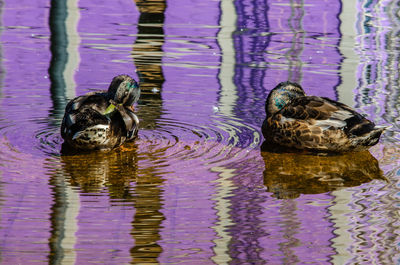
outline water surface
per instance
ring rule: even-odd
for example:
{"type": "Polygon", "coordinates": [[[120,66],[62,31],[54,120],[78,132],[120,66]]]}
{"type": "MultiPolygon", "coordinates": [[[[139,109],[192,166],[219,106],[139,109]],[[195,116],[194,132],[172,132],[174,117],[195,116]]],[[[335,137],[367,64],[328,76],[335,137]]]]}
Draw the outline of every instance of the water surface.
{"type": "Polygon", "coordinates": [[[104,1],[53,1],[46,3],[6,0],[1,6],[0,127],[0,264],[136,264],[141,263],[182,264],[396,264],[400,261],[398,215],[400,161],[399,134],[398,32],[400,25],[397,1],[322,1],[312,4],[289,1],[185,1],[119,1],[112,4],[104,1]],[[260,128],[264,115],[265,97],[276,84],[286,79],[301,83],[307,93],[339,100],[355,108],[378,124],[391,126],[378,144],[369,151],[333,156],[319,156],[261,151],[262,137],[260,128]],[[126,73],[138,78],[138,71],[142,76],[142,96],[136,108],[141,123],[138,139],[110,152],[60,156],[61,140],[59,129],[65,105],[72,97],[107,87],[113,76],[126,73]]]}

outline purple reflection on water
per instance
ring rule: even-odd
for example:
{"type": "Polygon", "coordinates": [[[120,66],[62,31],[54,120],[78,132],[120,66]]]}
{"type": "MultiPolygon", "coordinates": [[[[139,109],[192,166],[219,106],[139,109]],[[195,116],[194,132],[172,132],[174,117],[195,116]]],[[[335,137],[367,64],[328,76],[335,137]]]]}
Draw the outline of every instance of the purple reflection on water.
{"type": "Polygon", "coordinates": [[[280,82],[288,80],[300,83],[309,95],[323,96],[337,99],[335,88],[341,82],[338,73],[339,67],[342,57],[337,47],[341,36],[339,30],[340,23],[338,16],[341,10],[341,1],[321,1],[317,3],[304,5],[300,4],[292,5],[290,1],[276,1],[272,2],[261,0],[259,1],[236,1],[235,5],[238,17],[237,22],[237,30],[234,35],[234,39],[236,54],[235,83],[238,89],[239,100],[236,113],[247,120],[251,119],[257,125],[262,122],[265,99],[269,91],[280,82]]]}
{"type": "MultiPolygon", "coordinates": [[[[121,1],[117,3],[110,4],[105,1],[98,2],[94,5],[88,1],[79,1],[79,7],[81,8],[78,29],[80,41],[79,51],[80,63],[75,75],[75,79],[77,84],[76,91],[76,95],[87,93],[89,89],[93,90],[106,89],[114,76],[123,73],[128,74],[137,79],[135,72],[135,68],[131,56],[132,47],[136,37],[139,14],[134,1],[121,1]]],[[[77,57],[77,54],[72,55],[77,57]]]]}
{"type": "Polygon", "coordinates": [[[135,210],[132,206],[126,206],[112,205],[108,196],[90,195],[81,197],[78,219],[77,221],[78,229],[75,235],[78,240],[74,246],[77,250],[77,264],[88,264],[94,260],[98,260],[110,264],[128,264],[131,260],[129,249],[134,245],[134,241],[130,233],[132,228],[132,221],[135,210]]]}
{"type": "Polygon", "coordinates": [[[34,134],[43,130],[43,125],[39,124],[41,119],[48,116],[48,111],[52,105],[50,101],[49,82],[47,70],[50,59],[48,40],[49,31],[47,27],[47,10],[45,6],[37,3],[26,5],[23,3],[8,1],[4,4],[2,16],[4,25],[6,27],[1,36],[3,59],[2,64],[5,71],[2,90],[3,103],[1,107],[7,134],[7,141],[16,148],[37,155],[42,155],[41,151],[36,149],[36,146],[31,143],[37,142],[34,134]],[[35,64],[32,68],[32,62],[40,62],[35,64]]]}
{"type": "MultiPolygon", "coordinates": [[[[264,113],[264,101],[269,91],[278,83],[288,79],[302,84],[307,93],[336,99],[334,88],[340,81],[338,74],[327,75],[323,72],[337,72],[341,56],[336,47],[340,38],[338,14],[341,8],[340,2],[323,1],[310,5],[292,7],[287,0],[269,4],[264,1],[235,1],[238,16],[237,24],[239,31],[234,35],[237,65],[234,78],[239,94],[236,110],[237,115],[247,120],[252,119],[253,124],[261,124],[264,113]]],[[[235,224],[231,229],[236,240],[231,246],[231,255],[238,260],[237,264],[262,260],[274,263],[288,263],[293,264],[302,260],[310,260],[328,263],[329,256],[335,254],[330,241],[333,237],[333,232],[326,206],[308,206],[309,196],[290,202],[278,202],[274,199],[244,190],[239,189],[232,192],[236,195],[232,199],[235,224]]],[[[329,200],[330,195],[318,196],[318,200],[329,200]]],[[[242,177],[247,170],[243,169],[242,177]]]]}
{"type": "MultiPolygon", "coordinates": [[[[168,1],[165,13],[164,42],[159,55],[165,80],[161,92],[162,104],[153,129],[142,129],[139,141],[137,172],[123,186],[125,193],[116,199],[112,194],[113,184],[104,172],[100,188],[90,191],[73,182],[71,174],[60,166],[59,157],[51,156],[39,148],[52,140],[57,154],[60,142],[57,121],[50,115],[53,105],[49,88],[48,67],[52,55],[49,49],[48,6],[22,1],[7,1],[2,11],[2,66],[5,70],[0,106],[1,208],[0,246],[3,263],[47,262],[51,258],[75,257],[77,265],[99,260],[107,264],[129,263],[145,251],[136,248],[151,248],[154,259],[161,263],[213,264],[217,260],[229,260],[232,264],[303,263],[311,261],[327,264],[337,252],[333,245],[336,229],[329,211],[334,196],[329,193],[300,196],[295,199],[278,200],[265,190],[263,182],[264,161],[254,140],[264,115],[264,102],[269,90],[279,82],[287,79],[300,82],[308,93],[337,99],[335,89],[341,82],[339,73],[342,57],[338,49],[341,1],[323,1],[309,5],[295,4],[289,1],[234,1],[236,26],[231,37],[235,55],[232,92],[239,96],[227,105],[233,109],[231,117],[218,110],[223,104],[219,77],[222,49],[217,37],[222,11],[218,1],[168,1]],[[63,231],[69,231],[70,249],[61,244],[63,231]],[[150,231],[154,237],[149,237],[146,229],[139,230],[147,222],[156,223],[150,231]],[[67,216],[65,208],[75,206],[76,216],[67,216]],[[145,208],[151,202],[153,208],[145,208]]],[[[135,63],[131,54],[137,37],[139,13],[135,2],[125,0],[114,3],[80,0],[78,34],[70,42],[78,45],[68,58],[79,61],[72,75],[76,86],[68,85],[73,94],[80,95],[90,90],[106,88],[114,75],[121,73],[134,75],[135,63]]],[[[102,165],[99,170],[114,172],[120,170],[102,165]]],[[[372,233],[368,230],[366,242],[372,247],[372,233]]],[[[369,80],[378,80],[374,75],[369,80]]],[[[101,161],[109,162],[106,156],[101,161]]],[[[359,218],[366,223],[370,220],[359,218]]]]}
{"type": "Polygon", "coordinates": [[[25,263],[30,260],[34,262],[46,262],[48,253],[48,241],[50,226],[48,221],[49,207],[52,202],[51,194],[46,178],[47,171],[43,152],[37,149],[35,133],[43,129],[43,125],[36,121],[48,116],[48,111],[51,106],[49,98],[47,71],[49,59],[48,44],[46,37],[49,33],[47,26],[47,9],[41,3],[31,3],[27,1],[8,1],[3,5],[2,18],[3,28],[1,36],[2,67],[5,71],[2,75],[1,99],[0,104],[2,134],[0,139],[1,161],[1,223],[0,237],[1,247],[1,262],[5,264],[12,264],[25,263]],[[33,67],[31,62],[35,62],[33,67]]]}

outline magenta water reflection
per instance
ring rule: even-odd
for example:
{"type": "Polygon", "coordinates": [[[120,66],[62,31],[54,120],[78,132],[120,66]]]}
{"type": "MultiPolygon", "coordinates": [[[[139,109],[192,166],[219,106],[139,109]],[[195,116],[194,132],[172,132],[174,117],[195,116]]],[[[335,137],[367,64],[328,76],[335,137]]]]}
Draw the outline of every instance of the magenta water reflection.
{"type": "Polygon", "coordinates": [[[7,1],[2,5],[1,50],[0,140],[1,204],[0,236],[1,264],[29,263],[124,264],[128,263],[247,264],[294,264],[298,263],[349,264],[370,262],[394,264],[399,260],[397,218],[392,214],[397,211],[399,148],[394,143],[398,138],[398,53],[395,46],[399,25],[397,4],[389,1],[323,1],[313,4],[294,3],[289,1],[123,1],[116,3],[82,1],[52,1],[48,5],[20,1],[7,1]],[[381,124],[392,124],[382,143],[367,153],[350,159],[346,156],[333,159],[321,157],[308,161],[306,157],[260,152],[261,137],[259,127],[264,117],[264,100],[268,92],[276,83],[286,79],[301,82],[308,93],[338,99],[359,109],[381,124]],[[60,157],[59,120],[66,100],[91,90],[104,89],[116,73],[133,73],[137,69],[145,79],[143,96],[137,108],[142,127],[137,141],[111,153],[60,157]],[[301,177],[303,186],[293,185],[301,177]],[[370,165],[361,170],[360,163],[370,165]],[[300,170],[309,174],[296,175],[300,170]]]}

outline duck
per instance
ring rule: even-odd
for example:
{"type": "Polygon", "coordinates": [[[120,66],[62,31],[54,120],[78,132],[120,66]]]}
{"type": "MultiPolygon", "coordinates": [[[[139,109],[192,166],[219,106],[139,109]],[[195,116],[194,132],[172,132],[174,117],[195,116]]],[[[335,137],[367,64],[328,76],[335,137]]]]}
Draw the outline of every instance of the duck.
{"type": "Polygon", "coordinates": [[[350,151],[363,151],[378,143],[381,135],[384,131],[386,127],[382,126],[378,126],[350,107],[344,104],[325,97],[311,96],[307,96],[302,87],[296,83],[288,81],[280,83],[270,91],[265,103],[265,107],[266,117],[262,125],[262,133],[267,144],[280,147],[301,150],[338,153],[350,151]]]}
{"type": "Polygon", "coordinates": [[[139,85],[133,78],[128,75],[123,74],[114,77],[111,82],[107,90],[97,91],[88,93],[70,100],[66,106],[61,126],[61,135],[64,140],[63,149],[84,150],[88,151],[99,150],[110,150],[136,138],[138,132],[139,118],[135,115],[133,104],[137,102],[140,96],[140,89],[139,85]]]}

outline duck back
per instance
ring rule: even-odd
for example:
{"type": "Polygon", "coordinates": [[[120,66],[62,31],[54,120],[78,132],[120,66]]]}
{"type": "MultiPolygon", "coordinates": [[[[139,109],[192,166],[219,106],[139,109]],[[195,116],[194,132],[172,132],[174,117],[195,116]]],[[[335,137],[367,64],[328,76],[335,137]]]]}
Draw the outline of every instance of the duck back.
{"type": "Polygon", "coordinates": [[[313,96],[302,96],[294,99],[277,112],[272,115],[267,116],[262,127],[263,134],[266,140],[276,144],[282,145],[299,149],[307,149],[321,151],[326,151],[339,152],[355,150],[364,150],[377,143],[384,128],[378,127],[372,122],[364,117],[348,106],[330,99],[313,96]]]}

